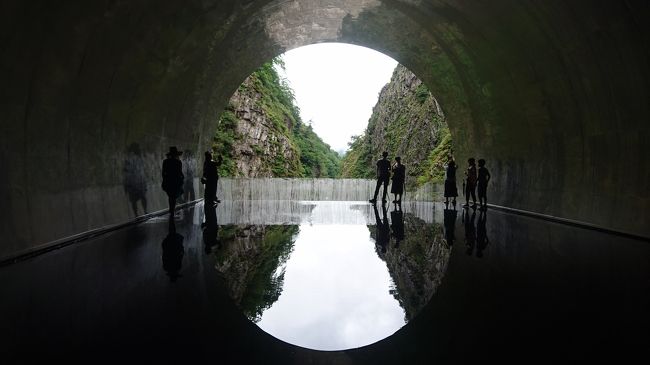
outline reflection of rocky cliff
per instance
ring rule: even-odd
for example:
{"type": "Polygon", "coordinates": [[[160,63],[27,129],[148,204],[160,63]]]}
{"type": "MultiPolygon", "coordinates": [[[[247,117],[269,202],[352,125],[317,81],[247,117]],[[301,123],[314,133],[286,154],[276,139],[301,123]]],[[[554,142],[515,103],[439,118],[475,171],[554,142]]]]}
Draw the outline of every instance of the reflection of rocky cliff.
{"type": "MultiPolygon", "coordinates": [[[[415,317],[431,298],[440,284],[445,273],[450,252],[445,246],[443,227],[438,224],[428,224],[411,214],[407,213],[403,215],[403,239],[396,248],[395,243],[395,221],[391,221],[391,241],[384,254],[380,246],[376,246],[376,251],[380,258],[386,262],[390,274],[396,287],[392,293],[405,311],[405,319],[409,321],[415,317]]],[[[370,226],[371,238],[376,239],[376,226],[370,226]]]]}
{"type": "Polygon", "coordinates": [[[246,316],[254,321],[259,320],[263,311],[270,307],[280,296],[282,289],[284,277],[284,270],[277,271],[288,258],[293,248],[294,241],[299,229],[297,225],[289,226],[274,226],[251,225],[247,226],[225,226],[220,229],[219,236],[223,246],[215,252],[217,261],[216,268],[224,277],[232,298],[241,308],[246,316]]]}

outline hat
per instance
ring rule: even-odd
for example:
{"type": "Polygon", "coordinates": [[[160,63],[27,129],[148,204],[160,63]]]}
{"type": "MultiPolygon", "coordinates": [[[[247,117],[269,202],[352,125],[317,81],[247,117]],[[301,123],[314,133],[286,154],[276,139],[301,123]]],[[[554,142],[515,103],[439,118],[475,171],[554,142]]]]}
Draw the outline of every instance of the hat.
{"type": "Polygon", "coordinates": [[[165,155],[170,156],[179,156],[183,154],[183,152],[182,151],[178,151],[176,146],[172,146],[169,148],[169,152],[165,155]]]}

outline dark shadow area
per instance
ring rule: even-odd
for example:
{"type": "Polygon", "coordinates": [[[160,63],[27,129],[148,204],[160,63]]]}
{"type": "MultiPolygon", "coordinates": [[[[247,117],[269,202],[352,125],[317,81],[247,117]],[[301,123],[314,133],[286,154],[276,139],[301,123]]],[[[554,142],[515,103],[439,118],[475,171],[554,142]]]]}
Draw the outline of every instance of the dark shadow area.
{"type": "Polygon", "coordinates": [[[458,212],[454,209],[444,209],[444,226],[446,243],[448,247],[454,246],[455,238],[455,226],[458,212]]]}
{"type": "Polygon", "coordinates": [[[469,256],[473,255],[476,244],[476,227],[475,223],[476,213],[473,209],[470,216],[469,209],[464,209],[462,222],[464,226],[465,245],[466,249],[466,254],[469,256]]]}
{"type": "Polygon", "coordinates": [[[175,282],[181,276],[180,271],[181,271],[183,258],[185,251],[183,244],[184,237],[176,232],[174,221],[170,221],[169,226],[169,232],[162,243],[162,257],[163,269],[167,274],[171,282],[175,282]]]}
{"type": "Polygon", "coordinates": [[[216,210],[216,206],[208,206],[204,205],[205,222],[202,223],[203,235],[204,250],[205,254],[210,254],[215,246],[218,246],[219,242],[218,233],[219,233],[219,229],[216,210]]]}
{"type": "Polygon", "coordinates": [[[390,226],[388,221],[386,204],[382,204],[382,214],[381,219],[376,205],[373,205],[376,223],[376,242],[382,254],[386,253],[389,244],[390,238],[390,226]]]}
{"type": "Polygon", "coordinates": [[[188,202],[196,200],[196,195],[194,185],[194,179],[196,175],[197,167],[197,163],[196,158],[191,150],[186,149],[184,152],[182,161],[183,165],[184,176],[183,195],[183,201],[188,202]]]}
{"type": "MultiPolygon", "coordinates": [[[[483,258],[465,255],[465,249],[452,246],[446,271],[431,299],[407,325],[392,336],[373,345],[343,352],[319,352],[296,348],[269,337],[245,317],[230,298],[229,290],[215,268],[219,259],[215,254],[205,255],[199,220],[189,219],[195,214],[189,209],[176,224],[177,234],[185,238],[180,245],[176,235],[169,236],[167,218],[157,219],[0,269],[0,283],[3,293],[0,303],[0,352],[6,361],[43,359],[72,361],[93,358],[100,362],[123,358],[169,361],[188,357],[232,363],[352,363],[369,364],[425,363],[455,364],[476,361],[507,363],[540,363],[559,359],[580,363],[592,361],[627,363],[645,354],[650,322],[650,291],[648,287],[650,246],[643,242],[495,211],[472,219],[470,211],[456,230],[457,237],[476,223],[474,248],[483,250],[483,258]],[[183,251],[181,277],[174,284],[161,266],[161,244],[173,254],[163,253],[163,265],[178,273],[179,252],[183,251]]],[[[432,248],[421,237],[434,237],[436,251],[427,254],[433,258],[449,252],[444,242],[443,219],[425,230],[404,213],[405,238],[397,249],[386,252],[397,255],[411,247],[415,259],[432,248]]],[[[223,237],[230,228],[220,227],[219,236],[223,237]]],[[[435,260],[423,267],[435,267],[435,260]]],[[[238,237],[235,230],[227,234],[238,237]]]]}
{"type": "Polygon", "coordinates": [[[395,209],[390,213],[391,219],[392,236],[394,237],[395,241],[394,247],[398,248],[401,241],[403,241],[405,237],[404,228],[404,220],[403,213],[401,209],[401,204],[395,204],[394,207],[395,209]]]}
{"type": "Polygon", "coordinates": [[[123,185],[130,201],[134,216],[139,216],[138,211],[138,202],[142,204],[143,214],[147,214],[147,201],[146,197],[147,189],[147,179],[145,175],[145,165],[140,147],[138,143],[132,143],[127,150],[127,156],[123,166],[124,178],[123,185]]]}

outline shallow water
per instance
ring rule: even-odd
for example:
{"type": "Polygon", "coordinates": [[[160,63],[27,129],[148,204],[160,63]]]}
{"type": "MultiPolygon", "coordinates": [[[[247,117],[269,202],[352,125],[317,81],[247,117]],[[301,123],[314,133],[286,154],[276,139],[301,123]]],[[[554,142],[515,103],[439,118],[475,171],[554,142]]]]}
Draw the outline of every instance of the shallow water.
{"type": "Polygon", "coordinates": [[[340,350],[368,345],[391,335],[413,317],[430,298],[443,275],[450,249],[444,244],[441,227],[431,222],[433,215],[433,204],[413,203],[404,206],[376,207],[360,202],[289,202],[293,206],[282,211],[293,212],[287,225],[278,225],[276,214],[269,214],[268,224],[221,226],[220,241],[214,251],[217,263],[216,268],[225,278],[231,295],[247,316],[266,332],[286,342],[308,348],[322,350],[340,350]],[[418,217],[418,211],[425,219],[418,217]]]}
{"type": "Polygon", "coordinates": [[[395,248],[400,231],[392,205],[385,214],[378,209],[379,226],[372,205],[362,202],[256,201],[225,201],[212,211],[199,205],[178,211],[172,232],[166,218],[156,218],[0,268],[0,353],[6,359],[57,358],[77,354],[85,360],[114,355],[122,361],[136,353],[166,364],[172,357],[180,363],[196,358],[227,363],[295,364],[310,363],[466,363],[508,360],[513,363],[563,359],[585,362],[585,358],[614,363],[633,363],[632,358],[646,356],[650,324],[650,245],[646,242],[494,210],[485,213],[447,209],[440,203],[403,203],[403,238],[395,248]],[[312,351],[282,342],[305,340],[300,346],[340,348],[371,342],[382,336],[390,336],[369,346],[343,351],[312,351]],[[329,320],[321,327],[313,325],[296,340],[301,318],[319,313],[329,320]],[[350,299],[333,298],[346,292],[338,287],[353,288],[350,299]],[[323,334],[328,327],[338,332],[330,338],[323,334]],[[368,323],[378,324],[373,332],[366,328],[368,323]],[[303,278],[307,269],[313,273],[313,278],[303,278]],[[301,296],[306,304],[290,301],[301,296]],[[387,321],[379,320],[385,310],[387,321]],[[393,335],[389,334],[406,321],[393,335]]]}

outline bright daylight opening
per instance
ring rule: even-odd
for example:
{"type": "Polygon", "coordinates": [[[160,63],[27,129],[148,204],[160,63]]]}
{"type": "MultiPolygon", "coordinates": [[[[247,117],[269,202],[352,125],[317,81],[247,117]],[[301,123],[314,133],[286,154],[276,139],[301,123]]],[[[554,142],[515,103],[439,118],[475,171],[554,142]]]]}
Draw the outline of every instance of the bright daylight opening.
{"type": "Polygon", "coordinates": [[[290,51],[264,64],[240,85],[220,119],[213,146],[215,155],[221,156],[219,193],[223,201],[215,213],[221,216],[220,242],[212,252],[216,257],[216,267],[226,280],[231,296],[247,317],[268,333],[291,344],[319,350],[341,350],[368,345],[391,335],[416,315],[431,297],[445,272],[450,250],[435,223],[431,194],[422,193],[424,186],[436,184],[442,180],[444,169],[451,155],[451,141],[442,110],[425,85],[410,71],[385,55],[363,47],[331,43],[313,45],[290,51]],[[390,190],[396,197],[383,204],[367,204],[375,188],[378,162],[384,151],[393,168],[390,190]],[[398,158],[405,167],[405,175],[399,183],[398,158]],[[404,205],[396,189],[399,185],[404,192],[404,205]]]}

